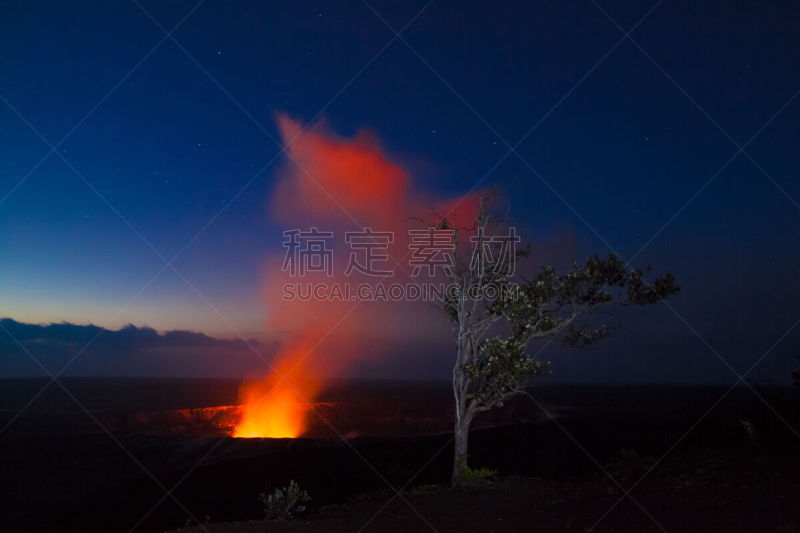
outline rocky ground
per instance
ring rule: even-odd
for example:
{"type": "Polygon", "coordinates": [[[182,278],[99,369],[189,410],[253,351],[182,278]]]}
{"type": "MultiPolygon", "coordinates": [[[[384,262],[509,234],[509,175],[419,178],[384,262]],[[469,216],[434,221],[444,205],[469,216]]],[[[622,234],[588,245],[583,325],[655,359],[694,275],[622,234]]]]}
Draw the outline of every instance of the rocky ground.
{"type": "Polygon", "coordinates": [[[441,532],[594,531],[759,531],[792,532],[800,530],[800,445],[799,441],[781,446],[747,445],[732,448],[672,454],[650,471],[657,459],[623,451],[616,462],[598,467],[597,473],[582,480],[560,482],[528,477],[510,476],[483,481],[471,487],[454,489],[439,485],[418,486],[398,497],[390,491],[362,496],[347,504],[319,508],[298,519],[290,521],[253,521],[229,523],[210,523],[178,530],[185,533],[330,532],[370,531],[379,532],[436,531],[441,532]],[[628,498],[623,492],[635,485],[628,498]]]}

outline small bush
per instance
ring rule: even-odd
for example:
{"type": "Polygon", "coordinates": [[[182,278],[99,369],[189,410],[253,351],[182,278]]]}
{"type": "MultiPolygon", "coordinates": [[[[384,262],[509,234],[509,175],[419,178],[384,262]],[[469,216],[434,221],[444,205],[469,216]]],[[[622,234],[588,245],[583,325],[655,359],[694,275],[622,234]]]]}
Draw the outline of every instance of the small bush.
{"type": "Polygon", "coordinates": [[[498,473],[497,470],[490,469],[486,467],[475,469],[470,468],[466,467],[463,472],[463,482],[466,483],[474,482],[492,477],[498,473]]]}
{"type": "Polygon", "coordinates": [[[265,492],[259,494],[259,499],[263,504],[266,519],[291,519],[302,513],[306,510],[305,504],[311,500],[307,492],[301,488],[294,480],[290,480],[289,485],[282,488],[277,488],[269,495],[265,492]]]}

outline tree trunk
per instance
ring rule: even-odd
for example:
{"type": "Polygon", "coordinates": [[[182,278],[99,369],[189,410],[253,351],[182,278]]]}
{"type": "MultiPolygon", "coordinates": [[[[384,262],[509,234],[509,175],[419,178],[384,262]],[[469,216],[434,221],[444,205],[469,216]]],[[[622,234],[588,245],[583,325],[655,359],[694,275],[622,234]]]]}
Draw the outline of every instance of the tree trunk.
{"type": "Polygon", "coordinates": [[[472,419],[460,413],[456,416],[454,439],[454,459],[452,477],[451,481],[452,485],[458,485],[462,483],[464,479],[464,475],[467,467],[469,428],[472,419]]]}

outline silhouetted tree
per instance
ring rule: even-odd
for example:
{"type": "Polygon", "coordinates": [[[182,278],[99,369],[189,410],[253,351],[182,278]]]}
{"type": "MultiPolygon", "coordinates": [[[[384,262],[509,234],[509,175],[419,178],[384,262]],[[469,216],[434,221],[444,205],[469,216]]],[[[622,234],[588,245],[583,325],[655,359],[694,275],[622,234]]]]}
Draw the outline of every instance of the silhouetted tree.
{"type": "Polygon", "coordinates": [[[502,405],[504,401],[524,391],[533,377],[549,372],[549,364],[534,357],[527,350],[534,339],[551,338],[572,346],[586,346],[606,337],[621,325],[590,325],[586,320],[589,314],[603,306],[641,306],[652,304],[679,291],[670,272],[647,282],[645,278],[651,267],[629,271],[623,260],[613,254],[603,259],[596,255],[562,273],[550,266],[543,267],[530,279],[514,273],[513,262],[530,252],[529,246],[509,254],[509,239],[494,239],[491,231],[508,229],[503,217],[491,217],[489,206],[492,197],[483,197],[476,221],[470,227],[459,227],[446,219],[438,219],[438,228],[452,230],[455,234],[451,288],[443,302],[443,309],[453,323],[457,350],[452,380],[456,411],[455,424],[455,448],[452,483],[461,484],[467,471],[468,436],[471,423],[477,414],[502,405]]]}

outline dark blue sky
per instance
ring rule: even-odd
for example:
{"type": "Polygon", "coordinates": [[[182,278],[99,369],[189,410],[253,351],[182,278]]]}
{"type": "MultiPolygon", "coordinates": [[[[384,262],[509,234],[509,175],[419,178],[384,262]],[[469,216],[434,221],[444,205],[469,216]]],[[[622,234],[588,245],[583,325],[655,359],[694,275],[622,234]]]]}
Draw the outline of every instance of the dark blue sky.
{"type": "MultiPolygon", "coordinates": [[[[184,50],[168,39],[152,51],[165,34],[134,2],[4,2],[0,36],[0,218],[0,315],[26,322],[66,321],[117,328],[129,322],[165,330],[179,327],[232,338],[231,328],[174,272],[167,270],[140,293],[165,264],[141,237],[170,259],[228,204],[224,212],[183,251],[174,266],[245,335],[258,335],[264,316],[258,293],[264,256],[281,249],[281,228],[269,218],[266,207],[282,157],[252,179],[279,151],[274,115],[280,111],[306,123],[321,113],[331,130],[347,137],[366,127],[377,135],[392,158],[409,171],[418,187],[441,198],[467,191],[496,166],[483,182],[508,191],[514,216],[523,219],[527,240],[566,242],[575,259],[612,249],[629,259],[679,212],[634,261],[674,272],[683,290],[670,304],[629,319],[617,338],[587,354],[564,354],[558,368],[564,379],[623,379],[639,381],[729,381],[733,376],[708,345],[742,372],[800,319],[795,303],[799,295],[800,99],[789,102],[800,88],[800,6],[795,2],[666,2],[660,3],[630,35],[643,50],[624,37],[608,16],[628,31],[655,3],[612,3],[568,2],[466,6],[463,2],[433,1],[405,30],[402,42],[365,3],[205,2],[172,35],[184,50]],[[56,155],[51,155],[21,182],[51,150],[24,120],[55,145],[89,114],[58,150],[107,202],[56,155]],[[763,127],[744,154],[739,154],[705,189],[701,188],[743,145],[763,127]],[[509,148],[545,116],[536,129],[504,160],[509,148]]],[[[769,356],[755,374],[787,380],[800,337],[795,330],[769,356]]],[[[142,7],[168,31],[196,6],[192,2],[142,2],[142,7]]],[[[372,6],[395,30],[404,27],[425,4],[373,2],[372,6]]]]}

